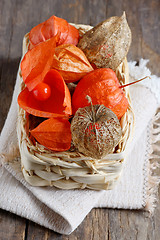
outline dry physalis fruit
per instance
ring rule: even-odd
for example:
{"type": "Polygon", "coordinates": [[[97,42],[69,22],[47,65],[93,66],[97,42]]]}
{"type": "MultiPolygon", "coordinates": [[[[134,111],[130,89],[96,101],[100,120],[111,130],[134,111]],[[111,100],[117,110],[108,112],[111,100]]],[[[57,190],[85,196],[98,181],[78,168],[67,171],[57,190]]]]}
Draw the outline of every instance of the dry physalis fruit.
{"type": "Polygon", "coordinates": [[[103,105],[91,105],[86,107],[78,109],[75,115],[72,120],[71,125],[72,140],[75,147],[82,153],[87,156],[91,157],[95,159],[99,159],[103,157],[107,154],[112,153],[119,142],[121,137],[121,127],[118,119],[114,113],[103,105]]]}
{"type": "Polygon", "coordinates": [[[102,22],[96,26],[92,29],[85,33],[79,42],[78,47],[83,50],[83,51],[90,62],[90,63],[94,64],[98,68],[110,68],[114,70],[117,68],[126,56],[130,46],[131,42],[131,32],[127,22],[125,13],[125,11],[121,17],[114,16],[102,22]]]}

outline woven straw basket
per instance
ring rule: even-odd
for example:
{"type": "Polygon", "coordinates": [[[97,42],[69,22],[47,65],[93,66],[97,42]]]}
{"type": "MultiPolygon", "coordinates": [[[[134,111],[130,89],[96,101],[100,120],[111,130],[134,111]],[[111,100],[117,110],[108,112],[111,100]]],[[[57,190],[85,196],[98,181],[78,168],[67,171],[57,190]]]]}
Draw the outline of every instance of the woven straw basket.
{"type": "MultiPolygon", "coordinates": [[[[122,137],[118,146],[113,154],[107,154],[104,158],[99,160],[84,156],[84,155],[78,152],[73,152],[69,151],[63,152],[54,152],[37,143],[34,146],[28,136],[28,124],[26,112],[19,107],[18,118],[17,132],[18,136],[21,159],[21,166],[24,177],[27,182],[33,186],[54,186],[63,189],[73,189],[78,188],[82,189],[87,188],[97,190],[106,189],[104,190],[112,189],[115,185],[122,171],[125,155],[126,157],[126,151],[129,147],[134,123],[134,115],[130,103],[130,97],[128,88],[123,89],[129,102],[129,106],[127,111],[121,119],[120,122],[122,129],[122,137]]],[[[128,70],[127,59],[125,59],[116,70],[117,76],[121,84],[127,84],[129,76],[128,70]]],[[[79,29],[80,35],[92,28],[91,26],[83,25],[73,25],[79,29]]],[[[29,41],[28,34],[26,34],[23,41],[23,55],[27,52],[29,41]]],[[[20,79],[20,92],[24,87],[24,83],[22,79],[20,69],[18,75],[20,79]]]]}

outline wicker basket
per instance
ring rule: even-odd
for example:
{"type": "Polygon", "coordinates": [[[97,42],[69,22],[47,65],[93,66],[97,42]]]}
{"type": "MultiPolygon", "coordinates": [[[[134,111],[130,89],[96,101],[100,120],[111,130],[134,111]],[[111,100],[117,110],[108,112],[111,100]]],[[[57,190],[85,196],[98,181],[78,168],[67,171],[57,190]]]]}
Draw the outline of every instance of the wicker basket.
{"type": "MultiPolygon", "coordinates": [[[[112,189],[115,185],[122,171],[124,160],[126,155],[126,151],[129,147],[134,123],[134,115],[130,103],[130,97],[128,87],[124,90],[129,102],[129,106],[127,111],[121,119],[120,121],[122,129],[122,137],[115,153],[106,155],[104,158],[99,160],[87,157],[78,152],[67,151],[65,152],[54,152],[37,143],[34,146],[29,138],[27,133],[28,122],[26,112],[19,107],[17,132],[18,136],[21,159],[21,166],[24,177],[28,183],[34,186],[54,186],[63,189],[73,189],[78,188],[82,189],[87,188],[97,190],[106,189],[104,190],[112,189]]],[[[125,59],[116,70],[117,76],[121,84],[127,84],[129,76],[128,70],[127,59],[125,59]]],[[[80,25],[74,25],[79,29],[80,35],[89,30],[92,26],[80,25]]],[[[26,33],[23,43],[23,55],[27,52],[29,40],[28,35],[26,33]]],[[[21,91],[24,87],[24,83],[22,79],[20,71],[19,70],[20,86],[21,91]]]]}

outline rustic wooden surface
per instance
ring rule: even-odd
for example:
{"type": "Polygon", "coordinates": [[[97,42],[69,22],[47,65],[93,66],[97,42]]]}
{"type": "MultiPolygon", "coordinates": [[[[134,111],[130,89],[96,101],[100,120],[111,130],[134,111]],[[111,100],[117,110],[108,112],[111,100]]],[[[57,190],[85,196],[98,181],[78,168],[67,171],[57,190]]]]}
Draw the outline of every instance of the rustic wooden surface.
{"type": "MultiPolygon", "coordinates": [[[[126,0],[60,0],[0,0],[0,130],[2,129],[11,101],[12,94],[15,82],[17,70],[21,55],[22,41],[24,34],[29,31],[32,27],[41,22],[54,15],[64,18],[70,22],[89,24],[94,25],[107,18],[114,15],[121,15],[123,11],[126,11],[129,24],[131,28],[133,37],[132,44],[128,57],[129,60],[137,60],[143,57],[151,60],[148,65],[154,74],[160,75],[160,19],[160,0],[133,0],[135,1],[126,0]]],[[[0,239],[5,240],[19,240],[23,239],[28,240],[43,240],[59,239],[68,240],[87,239],[101,240],[105,239],[116,240],[132,239],[145,240],[160,240],[160,203],[153,216],[149,218],[148,213],[141,211],[120,210],[106,209],[93,209],[88,215],[81,225],[69,236],[61,235],[54,232],[4,210],[0,210],[0,239]]]]}

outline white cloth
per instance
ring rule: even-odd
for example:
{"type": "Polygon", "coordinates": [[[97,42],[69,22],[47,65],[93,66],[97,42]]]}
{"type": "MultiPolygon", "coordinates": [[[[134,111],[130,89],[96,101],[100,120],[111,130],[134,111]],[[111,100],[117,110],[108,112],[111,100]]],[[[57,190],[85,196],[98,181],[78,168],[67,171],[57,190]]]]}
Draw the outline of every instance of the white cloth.
{"type": "MultiPolygon", "coordinates": [[[[150,191],[150,184],[151,180],[150,171],[148,167],[153,147],[160,138],[156,130],[156,138],[153,134],[152,127],[152,122],[157,109],[160,105],[160,78],[152,75],[151,78],[140,83],[130,86],[131,97],[136,120],[134,137],[124,167],[120,180],[116,187],[112,190],[106,191],[78,190],[61,190],[51,187],[33,187],[26,183],[20,170],[20,162],[16,160],[9,164],[5,164],[0,169],[0,208],[7,210],[31,220],[62,234],[70,234],[82,221],[92,208],[97,207],[122,208],[129,209],[141,209],[146,208],[151,211],[154,203],[153,191],[150,191]],[[153,136],[155,137],[153,142],[153,136]]],[[[16,83],[11,106],[3,129],[0,138],[0,153],[10,153],[11,156],[14,155],[12,152],[17,144],[16,128],[17,110],[17,103],[18,83],[16,83]]],[[[151,75],[150,70],[146,66],[148,60],[141,59],[139,66],[135,66],[135,62],[129,62],[130,74],[132,79],[139,79],[143,77],[151,75]]],[[[153,185],[157,186],[158,177],[153,185]]],[[[1,154],[1,160],[5,157],[1,154]]]]}

